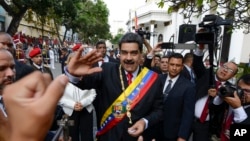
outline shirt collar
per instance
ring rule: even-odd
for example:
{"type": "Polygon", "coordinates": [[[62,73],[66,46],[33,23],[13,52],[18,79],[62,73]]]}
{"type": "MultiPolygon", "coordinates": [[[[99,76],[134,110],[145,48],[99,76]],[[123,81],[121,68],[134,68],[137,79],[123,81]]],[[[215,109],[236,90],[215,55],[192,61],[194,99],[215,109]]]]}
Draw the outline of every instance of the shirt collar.
{"type": "Polygon", "coordinates": [[[180,75],[175,76],[177,77],[171,78],[169,77],[169,73],[168,72],[167,81],[171,79],[173,83],[172,84],[176,82],[180,75]]]}
{"type": "Polygon", "coordinates": [[[191,71],[191,68],[185,64],[184,65],[189,72],[191,71]]]}
{"type": "MultiPolygon", "coordinates": [[[[220,81],[222,86],[223,85],[227,82],[225,81],[220,81]]],[[[215,80],[216,82],[219,81],[216,75],[215,76],[215,80]]]]}
{"type": "MultiPolygon", "coordinates": [[[[136,77],[139,71],[139,65],[136,70],[132,73],[134,79],[136,77]]],[[[126,70],[125,72],[126,76],[128,73],[126,70]]]]}
{"type": "Polygon", "coordinates": [[[39,66],[34,63],[32,64],[38,69],[44,68],[41,66],[39,66]]]}

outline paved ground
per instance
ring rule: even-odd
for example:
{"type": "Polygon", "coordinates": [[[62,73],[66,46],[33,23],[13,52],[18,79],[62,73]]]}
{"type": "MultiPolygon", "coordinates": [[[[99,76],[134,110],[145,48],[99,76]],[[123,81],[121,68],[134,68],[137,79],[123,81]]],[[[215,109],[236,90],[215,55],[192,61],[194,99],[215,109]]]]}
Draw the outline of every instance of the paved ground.
{"type": "Polygon", "coordinates": [[[51,70],[53,74],[54,79],[55,78],[61,74],[62,74],[61,69],[61,64],[59,62],[55,62],[55,69],[51,69],[51,70]]]}

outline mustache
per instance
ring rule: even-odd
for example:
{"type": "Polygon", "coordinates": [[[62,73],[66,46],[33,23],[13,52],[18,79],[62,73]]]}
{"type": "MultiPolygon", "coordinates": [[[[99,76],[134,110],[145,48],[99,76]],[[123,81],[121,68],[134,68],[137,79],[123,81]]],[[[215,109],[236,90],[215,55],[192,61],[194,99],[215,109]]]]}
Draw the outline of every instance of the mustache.
{"type": "Polygon", "coordinates": [[[2,81],[4,82],[2,83],[9,82],[14,82],[15,78],[16,77],[8,77],[2,81]]]}
{"type": "Polygon", "coordinates": [[[124,63],[127,64],[134,64],[134,61],[132,60],[124,60],[124,63]]]}

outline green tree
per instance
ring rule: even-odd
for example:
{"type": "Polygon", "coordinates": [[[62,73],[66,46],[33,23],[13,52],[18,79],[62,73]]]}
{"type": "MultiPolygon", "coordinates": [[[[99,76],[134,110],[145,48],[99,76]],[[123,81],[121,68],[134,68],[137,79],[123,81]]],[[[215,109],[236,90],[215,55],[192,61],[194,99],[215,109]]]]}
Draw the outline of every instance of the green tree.
{"type": "Polygon", "coordinates": [[[118,44],[119,41],[124,34],[126,32],[121,28],[118,29],[118,34],[113,37],[110,41],[113,43],[111,44],[118,44]]]}
{"type": "Polygon", "coordinates": [[[87,2],[82,4],[81,6],[82,11],[80,11],[80,13],[77,19],[77,23],[82,23],[79,28],[79,33],[82,40],[82,41],[87,42],[94,44],[99,40],[102,39],[110,39],[111,37],[109,30],[110,27],[108,23],[108,18],[109,12],[105,3],[101,0],[97,0],[95,4],[91,1],[87,1],[87,2]]]}
{"type": "Polygon", "coordinates": [[[100,0],[94,3],[90,0],[17,0],[19,1],[11,0],[7,1],[3,0],[0,0],[0,4],[5,10],[12,18],[11,22],[7,30],[10,35],[14,35],[17,31],[19,25],[23,17],[26,21],[34,23],[38,27],[42,27],[42,35],[43,33],[43,29],[45,24],[52,21],[54,25],[51,30],[52,34],[56,34],[59,38],[59,27],[63,24],[66,28],[63,42],[65,39],[66,32],[70,29],[72,29],[73,33],[78,32],[80,36],[85,41],[91,38],[95,40],[92,41],[95,42],[100,39],[106,39],[111,38],[109,31],[108,18],[109,12],[106,5],[100,0]],[[35,19],[32,17],[36,17],[35,19]]]}
{"type": "MultiPolygon", "coordinates": [[[[19,27],[20,22],[24,16],[27,11],[27,10],[31,9],[35,12],[42,17],[43,17],[48,14],[47,13],[47,12],[52,5],[54,3],[50,2],[53,0],[17,0],[19,1],[13,0],[6,1],[4,0],[0,0],[0,4],[5,10],[12,18],[12,19],[8,28],[7,31],[10,35],[14,35],[17,31],[18,25],[19,27]]],[[[44,20],[44,18],[40,19],[43,20],[44,20]]]]}
{"type": "Polygon", "coordinates": [[[164,7],[165,4],[169,5],[168,12],[171,13],[174,11],[179,11],[177,10],[181,9],[181,13],[185,16],[183,17],[189,19],[193,16],[198,16],[208,11],[216,11],[217,16],[224,16],[228,19],[230,19],[234,21],[233,26],[235,28],[243,28],[248,30],[248,34],[250,31],[250,1],[248,0],[161,0],[157,3],[159,7],[164,7]],[[217,11],[218,8],[223,8],[226,10],[219,12],[217,11]],[[210,7],[206,7],[202,4],[206,3],[210,5],[210,7]]]}

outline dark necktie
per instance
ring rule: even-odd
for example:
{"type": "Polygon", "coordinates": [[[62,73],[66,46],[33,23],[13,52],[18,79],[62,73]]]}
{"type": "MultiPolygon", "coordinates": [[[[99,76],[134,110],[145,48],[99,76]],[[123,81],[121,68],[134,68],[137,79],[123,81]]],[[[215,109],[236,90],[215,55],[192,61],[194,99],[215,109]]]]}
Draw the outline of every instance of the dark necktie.
{"type": "Polygon", "coordinates": [[[229,133],[227,133],[230,129],[230,125],[232,124],[234,115],[233,114],[232,112],[230,115],[227,115],[228,113],[227,109],[224,114],[225,114],[224,117],[223,124],[222,125],[222,129],[220,135],[221,141],[229,141],[229,138],[225,135],[229,133]]]}
{"type": "MultiPolygon", "coordinates": [[[[209,102],[210,101],[209,97],[208,97],[205,104],[200,118],[200,122],[203,123],[204,123],[206,119],[209,112],[208,108],[209,102]]],[[[218,89],[221,84],[221,82],[220,81],[216,81],[216,87],[215,87],[217,91],[218,89]]]]}
{"type": "Polygon", "coordinates": [[[190,72],[190,76],[192,84],[193,83],[195,83],[194,73],[193,72],[191,68],[190,72]]]}
{"type": "Polygon", "coordinates": [[[133,74],[131,73],[127,73],[128,84],[129,86],[132,82],[133,74]]]}
{"type": "Polygon", "coordinates": [[[39,71],[42,72],[43,72],[43,70],[40,66],[39,71]]]}
{"type": "Polygon", "coordinates": [[[220,81],[216,81],[216,88],[215,86],[216,90],[218,90],[221,84],[221,82],[220,81]]]}
{"type": "Polygon", "coordinates": [[[172,81],[171,79],[167,81],[169,81],[169,82],[163,94],[164,94],[164,99],[165,101],[171,89],[172,81]]]}

